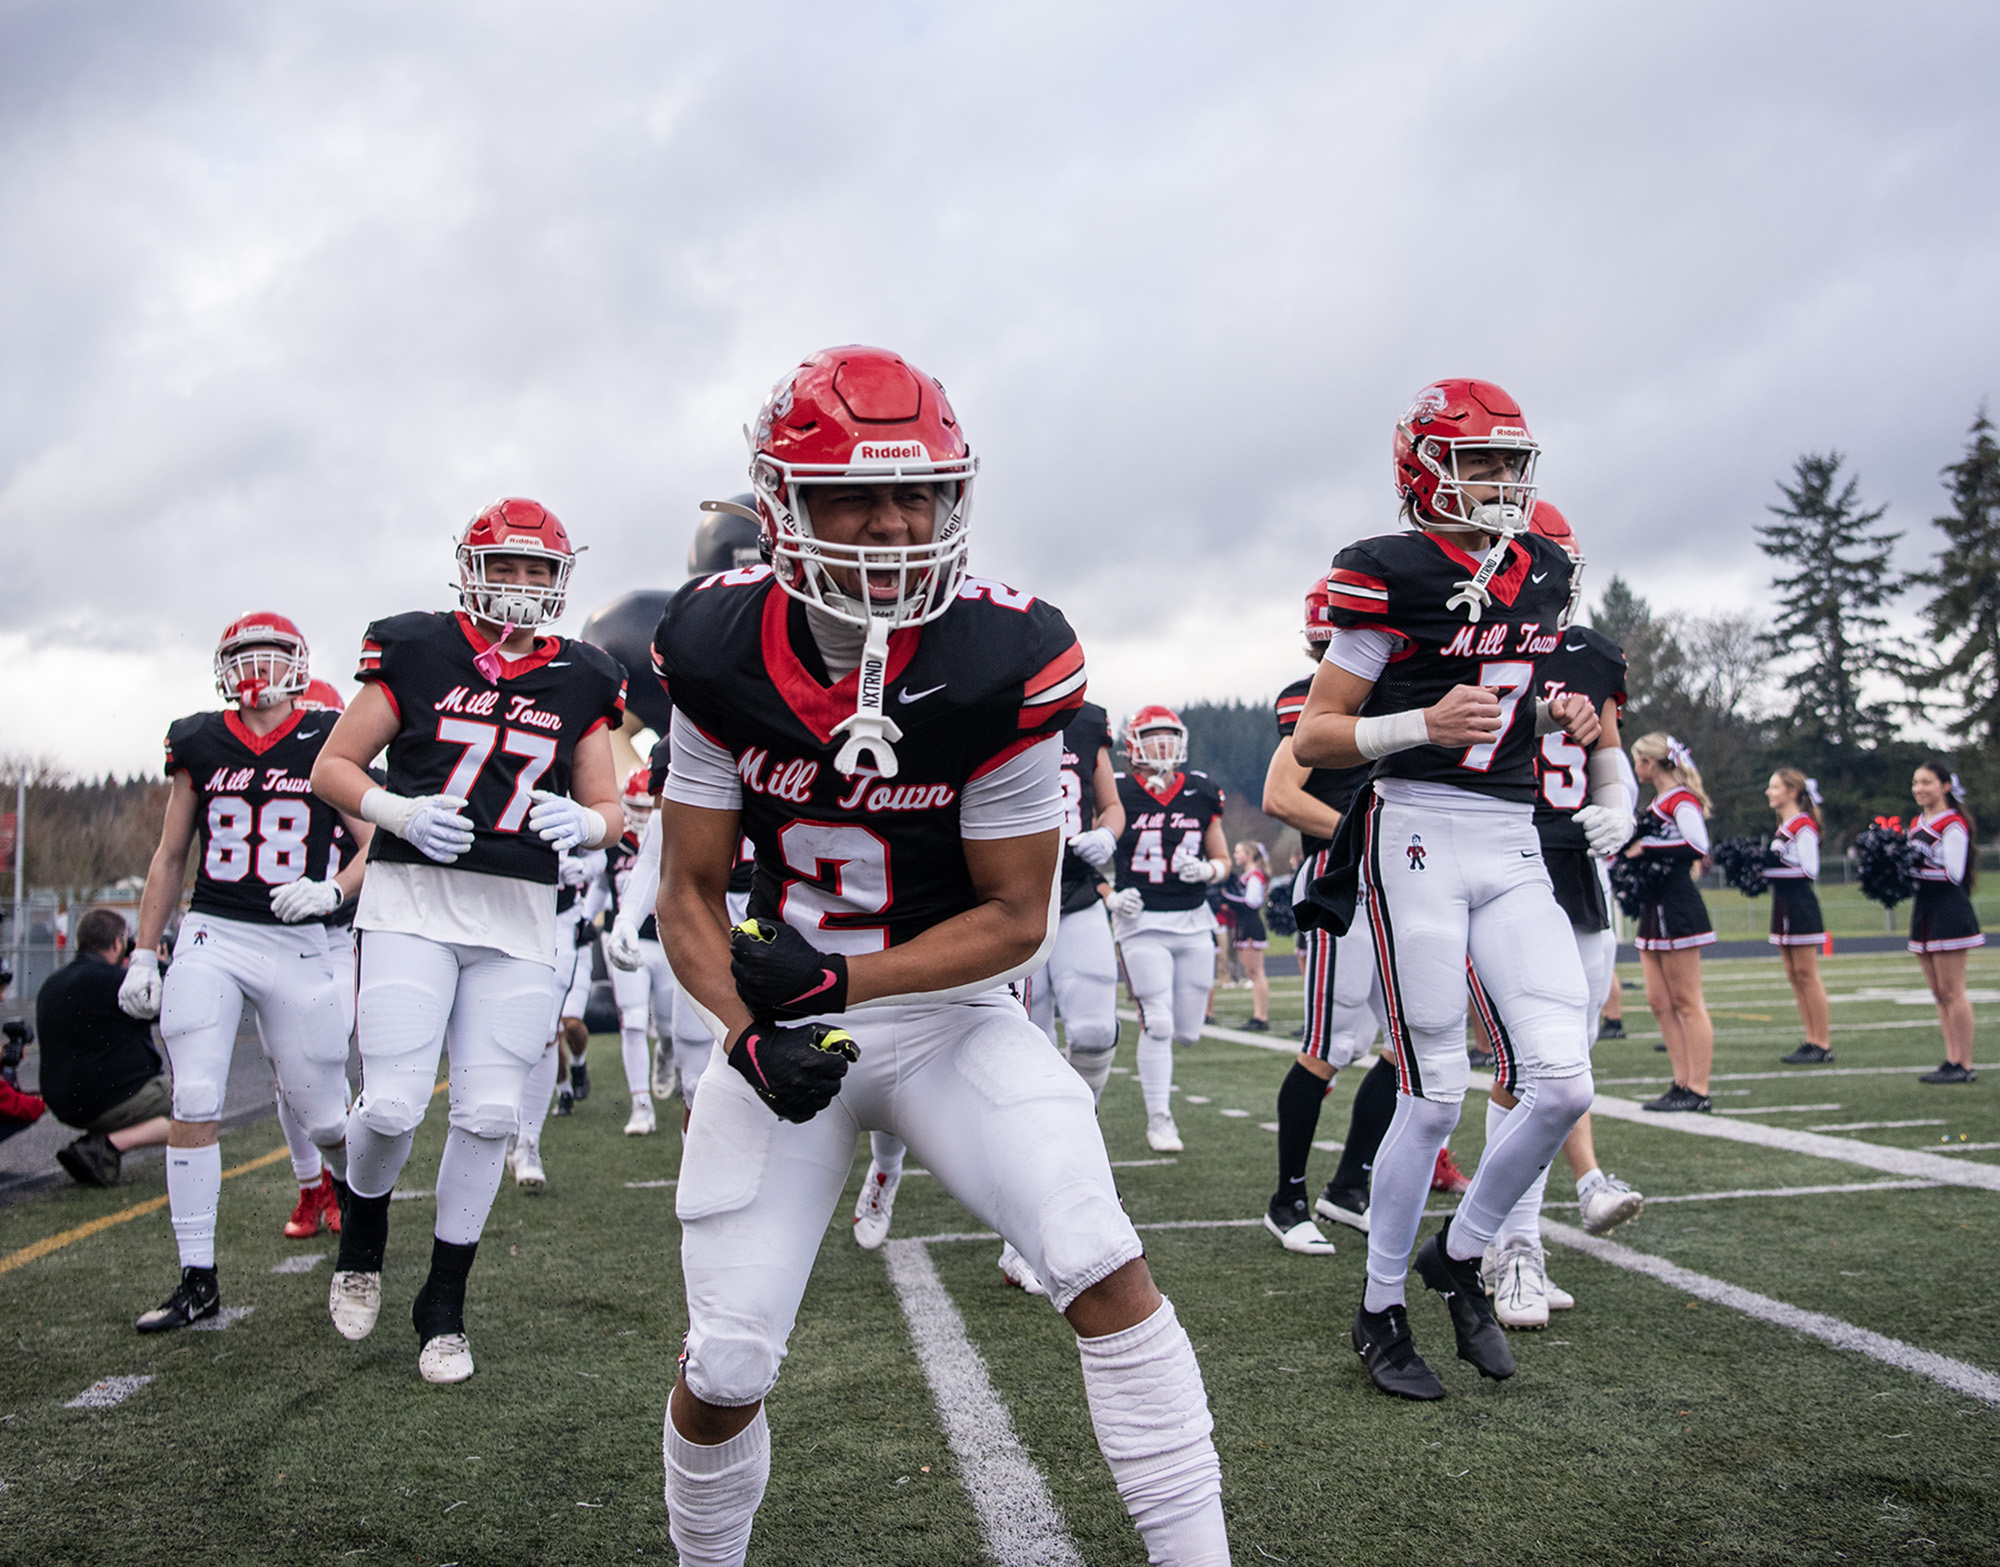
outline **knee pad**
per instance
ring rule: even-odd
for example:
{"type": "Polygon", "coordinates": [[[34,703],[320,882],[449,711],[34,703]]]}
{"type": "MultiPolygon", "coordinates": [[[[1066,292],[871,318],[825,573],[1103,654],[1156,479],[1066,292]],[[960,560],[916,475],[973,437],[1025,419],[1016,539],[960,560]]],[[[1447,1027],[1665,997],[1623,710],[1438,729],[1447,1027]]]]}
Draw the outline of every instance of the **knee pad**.
{"type": "Polygon", "coordinates": [[[183,1122],[203,1122],[220,1120],[225,1086],[206,1074],[184,1073],[176,1071],[172,1081],[172,1114],[174,1119],[183,1122]]]}
{"type": "Polygon", "coordinates": [[[1072,1057],[1115,1052],[1118,1032],[1115,1022],[1093,1019],[1071,1022],[1066,1019],[1065,1024],[1068,1047],[1072,1057]]]}
{"type": "Polygon", "coordinates": [[[1109,1045],[1102,1049],[1088,1050],[1073,1042],[1068,1050],[1068,1059],[1073,1070],[1091,1089],[1094,1096],[1101,1094],[1108,1080],[1115,1055],[1115,1048],[1109,1045]]]}
{"type": "Polygon", "coordinates": [[[518,1105],[502,1103],[475,1103],[463,1106],[453,1105],[448,1116],[449,1125],[476,1137],[487,1139],[502,1139],[514,1135],[518,1129],[518,1105]]]}
{"type": "Polygon", "coordinates": [[[689,1332],[684,1370],[689,1389],[703,1402],[724,1407],[739,1407],[762,1400],[776,1383],[784,1352],[764,1331],[747,1322],[725,1321],[689,1332]]]}
{"type": "Polygon", "coordinates": [[[650,1018],[649,1004],[644,999],[634,1004],[620,1007],[619,1011],[621,1030],[643,1034],[647,1031],[650,1018]]]}
{"type": "Polygon", "coordinates": [[[1092,1182],[1080,1182],[1057,1188],[1044,1199],[1038,1217],[1041,1243],[1040,1274],[1058,1311],[1066,1311],[1079,1294],[1144,1253],[1138,1237],[1112,1190],[1092,1182]]]}
{"type": "Polygon", "coordinates": [[[373,1095],[365,1089],[352,1109],[352,1115],[371,1131],[389,1139],[412,1133],[422,1120],[424,1106],[393,1095],[373,1095]]]}
{"type": "Polygon", "coordinates": [[[1586,1069],[1581,1072],[1555,1078],[1545,1077],[1537,1078],[1530,1086],[1534,1095],[1534,1105],[1538,1113],[1574,1121],[1589,1109],[1594,1098],[1594,1076],[1586,1069]]]}

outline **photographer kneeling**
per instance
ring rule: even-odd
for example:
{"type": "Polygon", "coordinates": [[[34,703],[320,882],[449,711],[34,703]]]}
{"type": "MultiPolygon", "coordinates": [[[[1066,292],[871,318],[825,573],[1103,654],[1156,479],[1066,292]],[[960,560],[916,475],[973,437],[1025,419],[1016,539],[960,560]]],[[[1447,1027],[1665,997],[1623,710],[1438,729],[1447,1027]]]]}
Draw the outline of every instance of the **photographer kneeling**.
{"type": "Polygon", "coordinates": [[[170,1087],[148,1023],[128,1016],[117,1003],[129,945],[124,917],[112,909],[94,909],[81,918],[76,933],[78,956],[43,984],[37,997],[37,1024],[41,1047],[41,1094],[52,1114],[85,1133],[56,1154],[64,1169],[80,1184],[109,1187],[118,1181],[124,1150],[167,1142],[170,1087]]]}
{"type": "MultiPolygon", "coordinates": [[[[24,1022],[9,1020],[0,1026],[4,1033],[4,1044],[0,1044],[0,1142],[34,1124],[44,1112],[44,1103],[39,1096],[21,1093],[18,1086],[17,1072],[26,1045],[34,1041],[34,1030],[24,1022]]],[[[14,977],[4,958],[0,958],[0,999],[4,999],[14,977]]]]}

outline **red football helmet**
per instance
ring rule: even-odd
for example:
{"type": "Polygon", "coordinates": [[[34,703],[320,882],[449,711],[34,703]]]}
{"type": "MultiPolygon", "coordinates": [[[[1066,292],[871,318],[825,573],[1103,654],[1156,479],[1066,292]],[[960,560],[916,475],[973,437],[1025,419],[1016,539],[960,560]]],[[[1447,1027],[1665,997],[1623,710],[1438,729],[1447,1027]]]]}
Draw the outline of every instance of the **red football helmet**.
{"type": "Polygon", "coordinates": [[[1455,378],[1435,382],[1420,391],[1396,427],[1393,448],[1397,491],[1419,527],[1463,526],[1501,537],[1527,530],[1534,505],[1534,475],[1539,449],[1516,402],[1496,384],[1482,380],[1455,378]],[[1506,474],[1497,480],[1461,473],[1462,458],[1474,452],[1503,454],[1506,474]],[[1476,502],[1464,492],[1466,484],[1481,484],[1498,492],[1492,501],[1476,502]]]}
{"type": "Polygon", "coordinates": [[[1178,768],[1186,762],[1188,753],[1188,732],[1185,724],[1171,708],[1155,704],[1140,708],[1127,719],[1122,729],[1121,742],[1133,767],[1163,772],[1178,768]]]}
{"type": "Polygon", "coordinates": [[[540,627],[558,619],[565,609],[567,583],[576,552],[559,520],[543,506],[529,499],[505,498],[490,505],[470,520],[457,547],[460,599],[467,612],[484,621],[506,627],[540,627]],[[487,562],[495,556],[522,556],[549,561],[553,575],[549,586],[487,581],[487,562]]]}
{"type": "Polygon", "coordinates": [[[642,832],[654,809],[654,802],[650,787],[650,770],[644,763],[629,771],[620,792],[626,832],[636,837],[642,832]]]}
{"type": "Polygon", "coordinates": [[[1335,628],[1330,615],[1332,604],[1333,586],[1329,575],[1316,581],[1305,596],[1305,637],[1309,648],[1330,642],[1335,628]]]}
{"type": "Polygon", "coordinates": [[[1581,604],[1583,575],[1585,559],[1579,544],[1565,517],[1553,503],[1537,498],[1532,511],[1530,526],[1532,532],[1548,539],[1563,549],[1572,559],[1572,569],[1570,595],[1558,624],[1559,629],[1567,630],[1581,604]]]}
{"type": "Polygon", "coordinates": [[[892,627],[923,624],[945,613],[965,577],[972,482],[977,466],[940,384],[888,350],[850,345],[815,353],[779,382],[762,409],[751,437],[753,491],[770,558],[784,591],[852,624],[868,625],[871,619],[887,620],[892,627]],[[807,493],[813,484],[926,482],[936,486],[935,530],[929,544],[892,547],[830,544],[815,538],[807,493]],[[840,589],[827,568],[858,570],[864,591],[859,603],[840,589]]]}
{"type": "Polygon", "coordinates": [[[339,713],[344,711],[345,703],[337,689],[325,680],[313,678],[304,692],[296,701],[296,706],[303,709],[339,713]]]}
{"type": "Polygon", "coordinates": [[[309,650],[302,634],[290,619],[270,612],[248,612],[231,623],[221,634],[213,661],[218,692],[224,699],[250,709],[265,709],[305,693],[309,684],[309,650]]]}

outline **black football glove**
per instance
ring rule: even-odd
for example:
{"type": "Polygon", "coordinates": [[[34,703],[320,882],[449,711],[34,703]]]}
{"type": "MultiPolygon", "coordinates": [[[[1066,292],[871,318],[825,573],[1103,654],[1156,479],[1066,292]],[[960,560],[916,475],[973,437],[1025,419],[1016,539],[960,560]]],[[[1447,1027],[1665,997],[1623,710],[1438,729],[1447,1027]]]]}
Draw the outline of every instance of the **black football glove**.
{"type": "Polygon", "coordinates": [[[743,1033],[726,1058],[779,1118],[803,1125],[831,1103],[850,1064],[858,1059],[858,1047],[847,1031],[824,1024],[782,1026],[767,1022],[755,1022],[743,1033]]]}
{"type": "Polygon", "coordinates": [[[820,953],[798,931],[782,921],[750,919],[734,927],[731,937],[732,972],[739,996],[755,1018],[786,1020],[843,1013],[847,1010],[848,970],[845,955],[820,953]]]}

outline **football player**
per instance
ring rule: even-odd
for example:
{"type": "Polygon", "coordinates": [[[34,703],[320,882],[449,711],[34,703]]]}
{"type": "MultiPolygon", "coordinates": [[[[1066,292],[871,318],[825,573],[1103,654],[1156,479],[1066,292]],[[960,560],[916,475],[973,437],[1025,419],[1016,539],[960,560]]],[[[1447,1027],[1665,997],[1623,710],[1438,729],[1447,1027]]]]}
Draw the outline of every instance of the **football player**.
{"type": "MultiPolygon", "coordinates": [[[[520,1189],[539,1192],[547,1185],[547,1173],[540,1154],[540,1139],[563,1071],[565,1050],[574,1030],[582,1033],[582,1041],[575,1046],[579,1055],[588,1036],[580,1018],[587,1001],[590,978],[584,920],[584,894],[602,878],[606,862],[606,851],[570,849],[559,856],[556,896],[556,934],[553,952],[554,977],[549,1038],[526,1080],[519,1112],[519,1131],[507,1162],[520,1189]]],[[[565,1100],[560,1113],[568,1114],[566,1082],[559,1089],[565,1100]]]]}
{"type": "Polygon", "coordinates": [[[1376,764],[1371,790],[1348,816],[1331,873],[1314,887],[1344,894],[1357,887],[1376,946],[1400,1084],[1396,1116],[1377,1156],[1370,1210],[1368,1281],[1351,1340],[1382,1391],[1421,1400],[1442,1397],[1444,1386],[1416,1352],[1404,1310],[1405,1277],[1438,1154],[1458,1119],[1470,1075],[1464,1032],[1468,962],[1475,964],[1517,1050],[1520,1100],[1488,1147],[1459,1209],[1416,1255],[1418,1273],[1449,1305],[1460,1355],[1488,1377],[1511,1376],[1515,1363],[1480,1277],[1481,1257],[1510,1210],[1560,1146],[1593,1095],[1583,1015],[1588,991],[1567,920],[1555,899],[1532,819],[1535,735],[1560,728],[1586,749],[1598,739],[1599,715],[1585,694],[1536,699],[1536,661],[1557,648],[1571,595],[1572,562],[1561,548],[1528,532],[1538,449],[1514,400],[1490,382],[1459,379],[1425,387],[1395,429],[1394,470],[1407,530],[1359,540],[1335,556],[1328,616],[1334,629],[1293,738],[1293,756],[1306,767],[1376,764]]]}
{"type": "Polygon", "coordinates": [[[1147,1114],[1147,1142],[1154,1151],[1178,1153],[1184,1148],[1171,1109],[1173,1047],[1199,1038],[1215,974],[1215,919],[1207,904],[1207,890],[1230,875],[1229,849],[1222,828],[1224,793],[1204,772],[1186,768],[1187,728],[1171,709],[1156,705],[1142,707],[1125,722],[1121,737],[1132,771],[1115,779],[1126,820],[1115,851],[1117,889],[1108,900],[1118,952],[1141,1023],[1136,1062],[1147,1114]]]}
{"type": "Polygon", "coordinates": [[[646,766],[629,773],[623,792],[623,835],[609,852],[606,874],[611,891],[614,922],[607,937],[606,955],[620,1015],[622,1062],[631,1098],[631,1111],[623,1132],[629,1136],[651,1135],[657,1128],[653,1099],[651,1031],[663,1041],[671,1040],[677,988],[660,941],[653,907],[640,899],[656,886],[656,873],[647,875],[634,886],[635,866],[657,859],[641,845],[656,811],[646,766]]]}
{"type": "Polygon", "coordinates": [[[316,1147],[337,1180],[342,1169],[351,991],[338,937],[329,936],[325,921],[363,882],[360,858],[342,868],[333,838],[338,825],[366,846],[371,827],[312,798],[309,778],[334,726],[332,715],[296,705],[309,682],[309,648],[295,624],[281,615],[259,612],[244,615],[224,629],[213,659],[217,688],[230,707],[180,719],[166,733],[166,771],[172,783],[163,826],[142,894],[136,942],[118,1002],[133,1018],[159,1018],[173,1076],[173,1114],[166,1161],[169,1205],[181,1263],[181,1281],[165,1302],[137,1319],[140,1332],[172,1330],[215,1315],[220,1305],[214,1249],[221,1174],[219,1123],[240,1016],[249,1003],[291,1120],[316,1147]],[[164,984],[156,950],[181,894],[190,847],[199,842],[195,889],[164,984]]]}
{"type": "MultiPolygon", "coordinates": [[[[1597,1016],[1615,981],[1616,934],[1611,925],[1605,857],[1623,847],[1633,830],[1637,789],[1620,745],[1617,717],[1624,703],[1626,662],[1621,649],[1596,630],[1571,624],[1554,650],[1536,660],[1537,695],[1545,700],[1565,692],[1582,692],[1598,712],[1601,728],[1593,748],[1585,749],[1560,730],[1539,736],[1535,751],[1534,822],[1557,903],[1568,917],[1586,982],[1585,1038],[1594,1042],[1597,1016]]],[[[1548,1325],[1550,1310],[1572,1307],[1574,1298],[1548,1281],[1539,1218],[1550,1171],[1545,1166],[1516,1203],[1485,1254],[1485,1273],[1498,1321],[1510,1328],[1537,1329],[1548,1325]]],[[[1590,1114],[1585,1111],[1563,1145],[1577,1188],[1584,1228],[1591,1234],[1604,1234],[1640,1214],[1644,1197],[1627,1183],[1601,1170],[1596,1160],[1590,1114]]],[[[1470,983],[1474,1005],[1495,1050],[1494,1080],[1486,1112],[1486,1141],[1493,1143],[1518,1102],[1519,1070],[1513,1043],[1475,967],[1470,983]]],[[[1571,604],[1579,602],[1583,555],[1566,520],[1551,502],[1538,498],[1531,519],[1531,531],[1563,547],[1574,563],[1571,604]]]]}
{"type": "Polygon", "coordinates": [[[669,604],[655,646],[674,706],[659,921],[681,983],[727,1030],[700,1086],[676,1189],[690,1325],[664,1432],[670,1534],[684,1564],[742,1563],[770,1466],[763,1401],[775,1382],[816,1251],[845,1182],[858,1131],[882,1129],[906,1141],[951,1194],[1020,1250],[1078,1334],[1090,1411],[1115,1480],[1155,1563],[1226,1563],[1228,1554],[1206,1396],[1188,1337],[1157,1290],[1118,1199],[1088,1088],[1047,1046],[1006,985],[1044,963],[1056,928],[1063,819],[1058,738],[1083,700],[1084,656],[1061,613],[1024,592],[966,575],[967,522],[975,464],[940,385],[890,352],[852,347],[817,353],[779,382],[756,423],[752,477],[770,561],[690,583],[669,604]],[[756,848],[751,917],[731,932],[723,900],[738,841],[746,832],[756,848]]]}
{"type": "Polygon", "coordinates": [[[421,1375],[430,1382],[459,1382],[474,1372],[463,1316],[465,1286],[531,1070],[544,1051],[553,996],[559,854],[602,846],[618,829],[617,785],[609,738],[623,716],[623,673],[601,649],[537,631],[562,614],[574,553],[560,521],[533,500],[503,499],[478,513],[457,544],[461,611],[394,615],[368,627],[357,675],[364,686],[338,723],[312,774],[319,796],[379,827],[355,924],[362,933],[357,1013],[364,1082],[348,1118],[348,1192],[328,1310],[345,1338],[365,1338],[378,1318],[391,1193],[430,1100],[441,1050],[450,1037],[449,1127],[437,1177],[435,1238],[429,1275],[413,1306],[421,1375]],[[386,747],[388,785],[377,786],[364,766],[386,747]]]}

